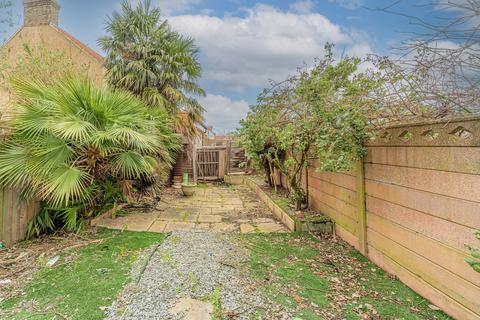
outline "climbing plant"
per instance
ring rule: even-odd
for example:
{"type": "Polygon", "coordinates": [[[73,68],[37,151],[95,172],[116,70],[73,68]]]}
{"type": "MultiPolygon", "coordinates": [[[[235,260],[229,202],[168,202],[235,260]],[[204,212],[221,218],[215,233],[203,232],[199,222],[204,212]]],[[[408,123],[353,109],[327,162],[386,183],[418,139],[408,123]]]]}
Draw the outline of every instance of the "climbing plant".
{"type": "Polygon", "coordinates": [[[280,171],[287,179],[290,196],[299,210],[306,197],[301,185],[304,169],[309,166],[309,159],[314,158],[319,159],[319,170],[328,171],[349,170],[355,161],[367,153],[362,143],[370,136],[373,128],[386,120],[376,116],[381,112],[382,104],[378,104],[378,97],[382,96],[386,79],[380,71],[372,72],[359,72],[360,59],[346,57],[339,60],[334,59],[332,46],[327,44],[325,57],[318,59],[312,68],[301,70],[296,74],[279,83],[275,83],[259,95],[257,104],[251,107],[249,114],[241,123],[240,134],[248,155],[258,165],[263,165],[269,176],[273,167],[280,171]]]}

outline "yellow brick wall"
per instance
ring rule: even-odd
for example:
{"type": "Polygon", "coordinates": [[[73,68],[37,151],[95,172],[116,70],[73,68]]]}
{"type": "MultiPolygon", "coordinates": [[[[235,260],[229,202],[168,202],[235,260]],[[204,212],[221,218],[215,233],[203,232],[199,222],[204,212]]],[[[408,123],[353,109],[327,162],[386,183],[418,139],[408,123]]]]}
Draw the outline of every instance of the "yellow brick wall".
{"type": "MultiPolygon", "coordinates": [[[[79,70],[87,70],[89,77],[96,83],[100,85],[104,83],[105,75],[105,70],[102,64],[102,60],[92,55],[80,45],[73,41],[62,31],[56,27],[51,25],[41,25],[43,26],[23,27],[5,44],[4,48],[6,53],[7,65],[14,64],[18,57],[24,53],[24,45],[28,44],[30,48],[34,49],[42,46],[51,50],[55,50],[62,51],[68,58],[72,60],[74,64],[79,66],[79,70]]],[[[4,87],[0,89],[0,120],[7,120],[11,114],[11,106],[9,105],[10,97],[10,92],[4,87]]]]}

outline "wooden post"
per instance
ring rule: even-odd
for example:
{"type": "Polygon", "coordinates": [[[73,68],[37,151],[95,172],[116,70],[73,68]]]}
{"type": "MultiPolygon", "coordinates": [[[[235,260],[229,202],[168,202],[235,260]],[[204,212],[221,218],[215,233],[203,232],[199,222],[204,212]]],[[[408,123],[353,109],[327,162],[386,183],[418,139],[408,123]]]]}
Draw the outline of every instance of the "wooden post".
{"type": "Polygon", "coordinates": [[[358,225],[358,236],[359,250],[362,254],[366,256],[368,248],[367,243],[367,232],[366,209],[365,179],[364,164],[364,158],[358,160],[356,164],[356,179],[357,201],[358,225]]]}
{"type": "Polygon", "coordinates": [[[218,178],[223,181],[226,170],[226,151],[224,150],[218,150],[218,178]]]}
{"type": "Polygon", "coordinates": [[[231,141],[227,141],[226,146],[226,174],[230,174],[231,172],[231,157],[232,147],[232,143],[231,141]]]}
{"type": "Polygon", "coordinates": [[[197,183],[197,149],[195,145],[193,145],[192,156],[192,163],[193,177],[194,183],[197,183]]]}
{"type": "Polygon", "coordinates": [[[306,204],[308,208],[310,205],[310,201],[309,196],[310,198],[309,189],[309,176],[308,178],[309,173],[308,168],[308,164],[305,168],[305,182],[306,200],[306,204]]]}

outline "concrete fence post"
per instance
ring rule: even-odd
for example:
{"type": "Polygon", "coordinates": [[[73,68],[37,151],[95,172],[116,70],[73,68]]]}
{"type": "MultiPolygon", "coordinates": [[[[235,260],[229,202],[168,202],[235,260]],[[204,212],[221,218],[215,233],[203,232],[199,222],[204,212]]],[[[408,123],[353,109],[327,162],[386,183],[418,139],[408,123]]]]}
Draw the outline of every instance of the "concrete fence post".
{"type": "Polygon", "coordinates": [[[363,255],[367,255],[368,248],[367,243],[367,231],[366,208],[365,180],[364,159],[363,157],[356,162],[356,179],[357,201],[358,227],[358,236],[359,250],[363,255]]]}

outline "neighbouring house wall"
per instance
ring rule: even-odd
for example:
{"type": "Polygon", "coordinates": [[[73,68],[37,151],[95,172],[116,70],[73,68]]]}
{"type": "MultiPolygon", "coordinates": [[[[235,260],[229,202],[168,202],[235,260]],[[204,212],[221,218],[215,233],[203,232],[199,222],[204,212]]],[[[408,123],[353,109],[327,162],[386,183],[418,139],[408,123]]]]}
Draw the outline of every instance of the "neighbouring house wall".
{"type": "MultiPolygon", "coordinates": [[[[26,43],[33,50],[41,46],[48,50],[58,51],[64,53],[66,58],[71,59],[72,62],[79,67],[79,71],[86,72],[91,79],[96,83],[100,85],[104,83],[105,75],[105,71],[102,58],[97,54],[61,29],[52,25],[43,25],[31,27],[23,27],[12,36],[2,49],[5,50],[6,60],[15,63],[20,55],[24,54],[24,47],[26,43]]],[[[5,120],[9,118],[11,111],[11,107],[9,104],[11,94],[3,85],[0,89],[0,120],[5,120]]]]}
{"type": "Polygon", "coordinates": [[[367,143],[368,153],[363,162],[359,162],[351,172],[343,173],[318,172],[309,167],[308,186],[310,205],[335,220],[337,234],[354,246],[378,265],[396,276],[407,285],[457,319],[480,319],[480,274],[474,271],[465,261],[468,256],[467,244],[479,247],[480,243],[474,236],[474,230],[480,228],[480,116],[432,123],[412,124],[388,128],[376,139],[367,143]]]}

